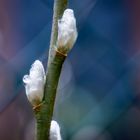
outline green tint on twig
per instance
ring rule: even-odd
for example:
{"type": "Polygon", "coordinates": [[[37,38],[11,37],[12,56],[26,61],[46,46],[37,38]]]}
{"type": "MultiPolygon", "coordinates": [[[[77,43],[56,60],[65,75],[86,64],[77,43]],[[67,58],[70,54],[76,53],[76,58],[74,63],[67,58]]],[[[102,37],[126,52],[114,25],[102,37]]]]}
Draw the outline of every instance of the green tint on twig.
{"type": "Polygon", "coordinates": [[[45,98],[43,103],[40,107],[39,111],[36,110],[37,128],[37,140],[49,140],[48,137],[49,139],[50,124],[52,119],[53,111],[55,100],[56,92],[60,75],[62,66],[65,59],[65,56],[62,55],[57,52],[54,52],[54,57],[52,61],[48,70],[47,78],[45,88],[45,98]]]}
{"type": "Polygon", "coordinates": [[[55,0],[54,5],[53,26],[52,24],[52,28],[50,45],[48,63],[48,67],[47,71],[45,88],[44,93],[44,98],[42,103],[39,107],[34,110],[36,118],[36,139],[39,140],[49,140],[49,136],[51,120],[52,120],[54,106],[56,94],[59,78],[61,73],[61,69],[64,61],[65,60],[65,56],[56,51],[55,52],[54,46],[56,45],[58,30],[58,19],[60,19],[63,13],[67,6],[67,0],[55,0]]]}

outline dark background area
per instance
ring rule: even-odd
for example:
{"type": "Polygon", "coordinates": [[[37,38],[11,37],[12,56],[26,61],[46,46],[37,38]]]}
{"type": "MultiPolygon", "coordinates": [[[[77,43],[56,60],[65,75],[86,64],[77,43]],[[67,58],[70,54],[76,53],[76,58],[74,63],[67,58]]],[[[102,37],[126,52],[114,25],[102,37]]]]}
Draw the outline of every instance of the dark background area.
{"type": "MultiPolygon", "coordinates": [[[[69,0],[69,7],[74,10],[77,21],[78,32],[79,34],[76,44],[70,53],[64,65],[59,86],[55,107],[54,118],[60,124],[63,140],[140,140],[140,106],[139,102],[140,98],[140,60],[139,50],[140,42],[140,0],[69,0]]],[[[22,80],[23,75],[27,74],[33,61],[37,59],[42,60],[46,67],[50,37],[53,9],[53,1],[49,0],[1,0],[0,3],[0,140],[33,140],[34,132],[34,119],[31,106],[26,97],[22,80]]]]}

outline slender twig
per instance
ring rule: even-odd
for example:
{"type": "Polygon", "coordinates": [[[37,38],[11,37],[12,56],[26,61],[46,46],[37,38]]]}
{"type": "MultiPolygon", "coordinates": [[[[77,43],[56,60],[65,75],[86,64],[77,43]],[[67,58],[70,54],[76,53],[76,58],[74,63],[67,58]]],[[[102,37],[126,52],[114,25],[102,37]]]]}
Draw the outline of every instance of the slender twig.
{"type": "Polygon", "coordinates": [[[47,83],[45,87],[45,96],[44,101],[38,113],[36,109],[37,126],[37,140],[49,140],[49,136],[50,124],[52,119],[53,111],[55,100],[56,92],[60,75],[62,66],[65,59],[65,56],[58,53],[59,52],[54,51],[54,55],[53,60],[50,64],[50,66],[48,70],[47,78],[46,83],[47,83]]]}
{"type": "Polygon", "coordinates": [[[58,20],[62,15],[67,6],[67,0],[55,0],[54,5],[53,26],[52,24],[52,28],[50,45],[48,63],[48,67],[46,77],[46,82],[44,92],[44,98],[42,103],[39,107],[39,108],[34,109],[36,118],[37,124],[36,122],[37,127],[36,131],[36,136],[37,140],[49,140],[50,123],[51,123],[52,118],[53,114],[53,110],[55,101],[56,94],[59,78],[61,73],[61,69],[66,56],[65,56],[58,52],[54,49],[56,44],[58,31],[58,24],[57,26],[58,20]]]}

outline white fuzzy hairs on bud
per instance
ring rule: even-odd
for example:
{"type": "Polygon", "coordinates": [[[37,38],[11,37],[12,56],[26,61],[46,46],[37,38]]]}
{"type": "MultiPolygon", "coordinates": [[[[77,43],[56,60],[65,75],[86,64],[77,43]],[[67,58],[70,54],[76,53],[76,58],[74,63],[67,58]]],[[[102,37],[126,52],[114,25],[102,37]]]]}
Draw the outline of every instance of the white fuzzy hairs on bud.
{"type": "Polygon", "coordinates": [[[50,140],[62,140],[61,137],[59,124],[55,121],[53,120],[51,121],[50,132],[50,140]]]}
{"type": "Polygon", "coordinates": [[[23,78],[23,81],[25,85],[26,94],[28,99],[33,106],[37,106],[42,101],[44,93],[45,76],[45,72],[42,62],[41,62],[38,60],[36,60],[32,65],[30,70],[29,75],[25,75],[23,78]]]}
{"type": "Polygon", "coordinates": [[[72,48],[77,38],[78,32],[77,34],[76,21],[73,10],[71,9],[66,9],[63,14],[62,18],[59,20],[58,21],[58,31],[57,46],[57,50],[62,53],[65,54],[67,54],[72,48]]]}

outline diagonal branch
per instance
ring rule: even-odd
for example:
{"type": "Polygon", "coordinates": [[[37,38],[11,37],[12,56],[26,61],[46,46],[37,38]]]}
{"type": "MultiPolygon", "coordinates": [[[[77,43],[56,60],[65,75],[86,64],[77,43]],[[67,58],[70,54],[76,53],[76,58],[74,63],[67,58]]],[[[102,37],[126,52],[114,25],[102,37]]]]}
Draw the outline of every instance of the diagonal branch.
{"type": "Polygon", "coordinates": [[[51,120],[52,120],[54,106],[56,94],[59,78],[61,73],[61,69],[64,61],[65,60],[65,56],[56,51],[55,50],[54,48],[56,44],[58,31],[58,19],[60,19],[63,13],[67,6],[67,0],[55,0],[54,5],[53,26],[52,24],[52,28],[50,45],[48,62],[48,66],[46,78],[46,82],[44,92],[44,98],[42,104],[39,109],[40,110],[35,110],[36,122],[37,120],[36,127],[37,131],[36,136],[37,140],[49,140],[49,136],[51,120]]]}

